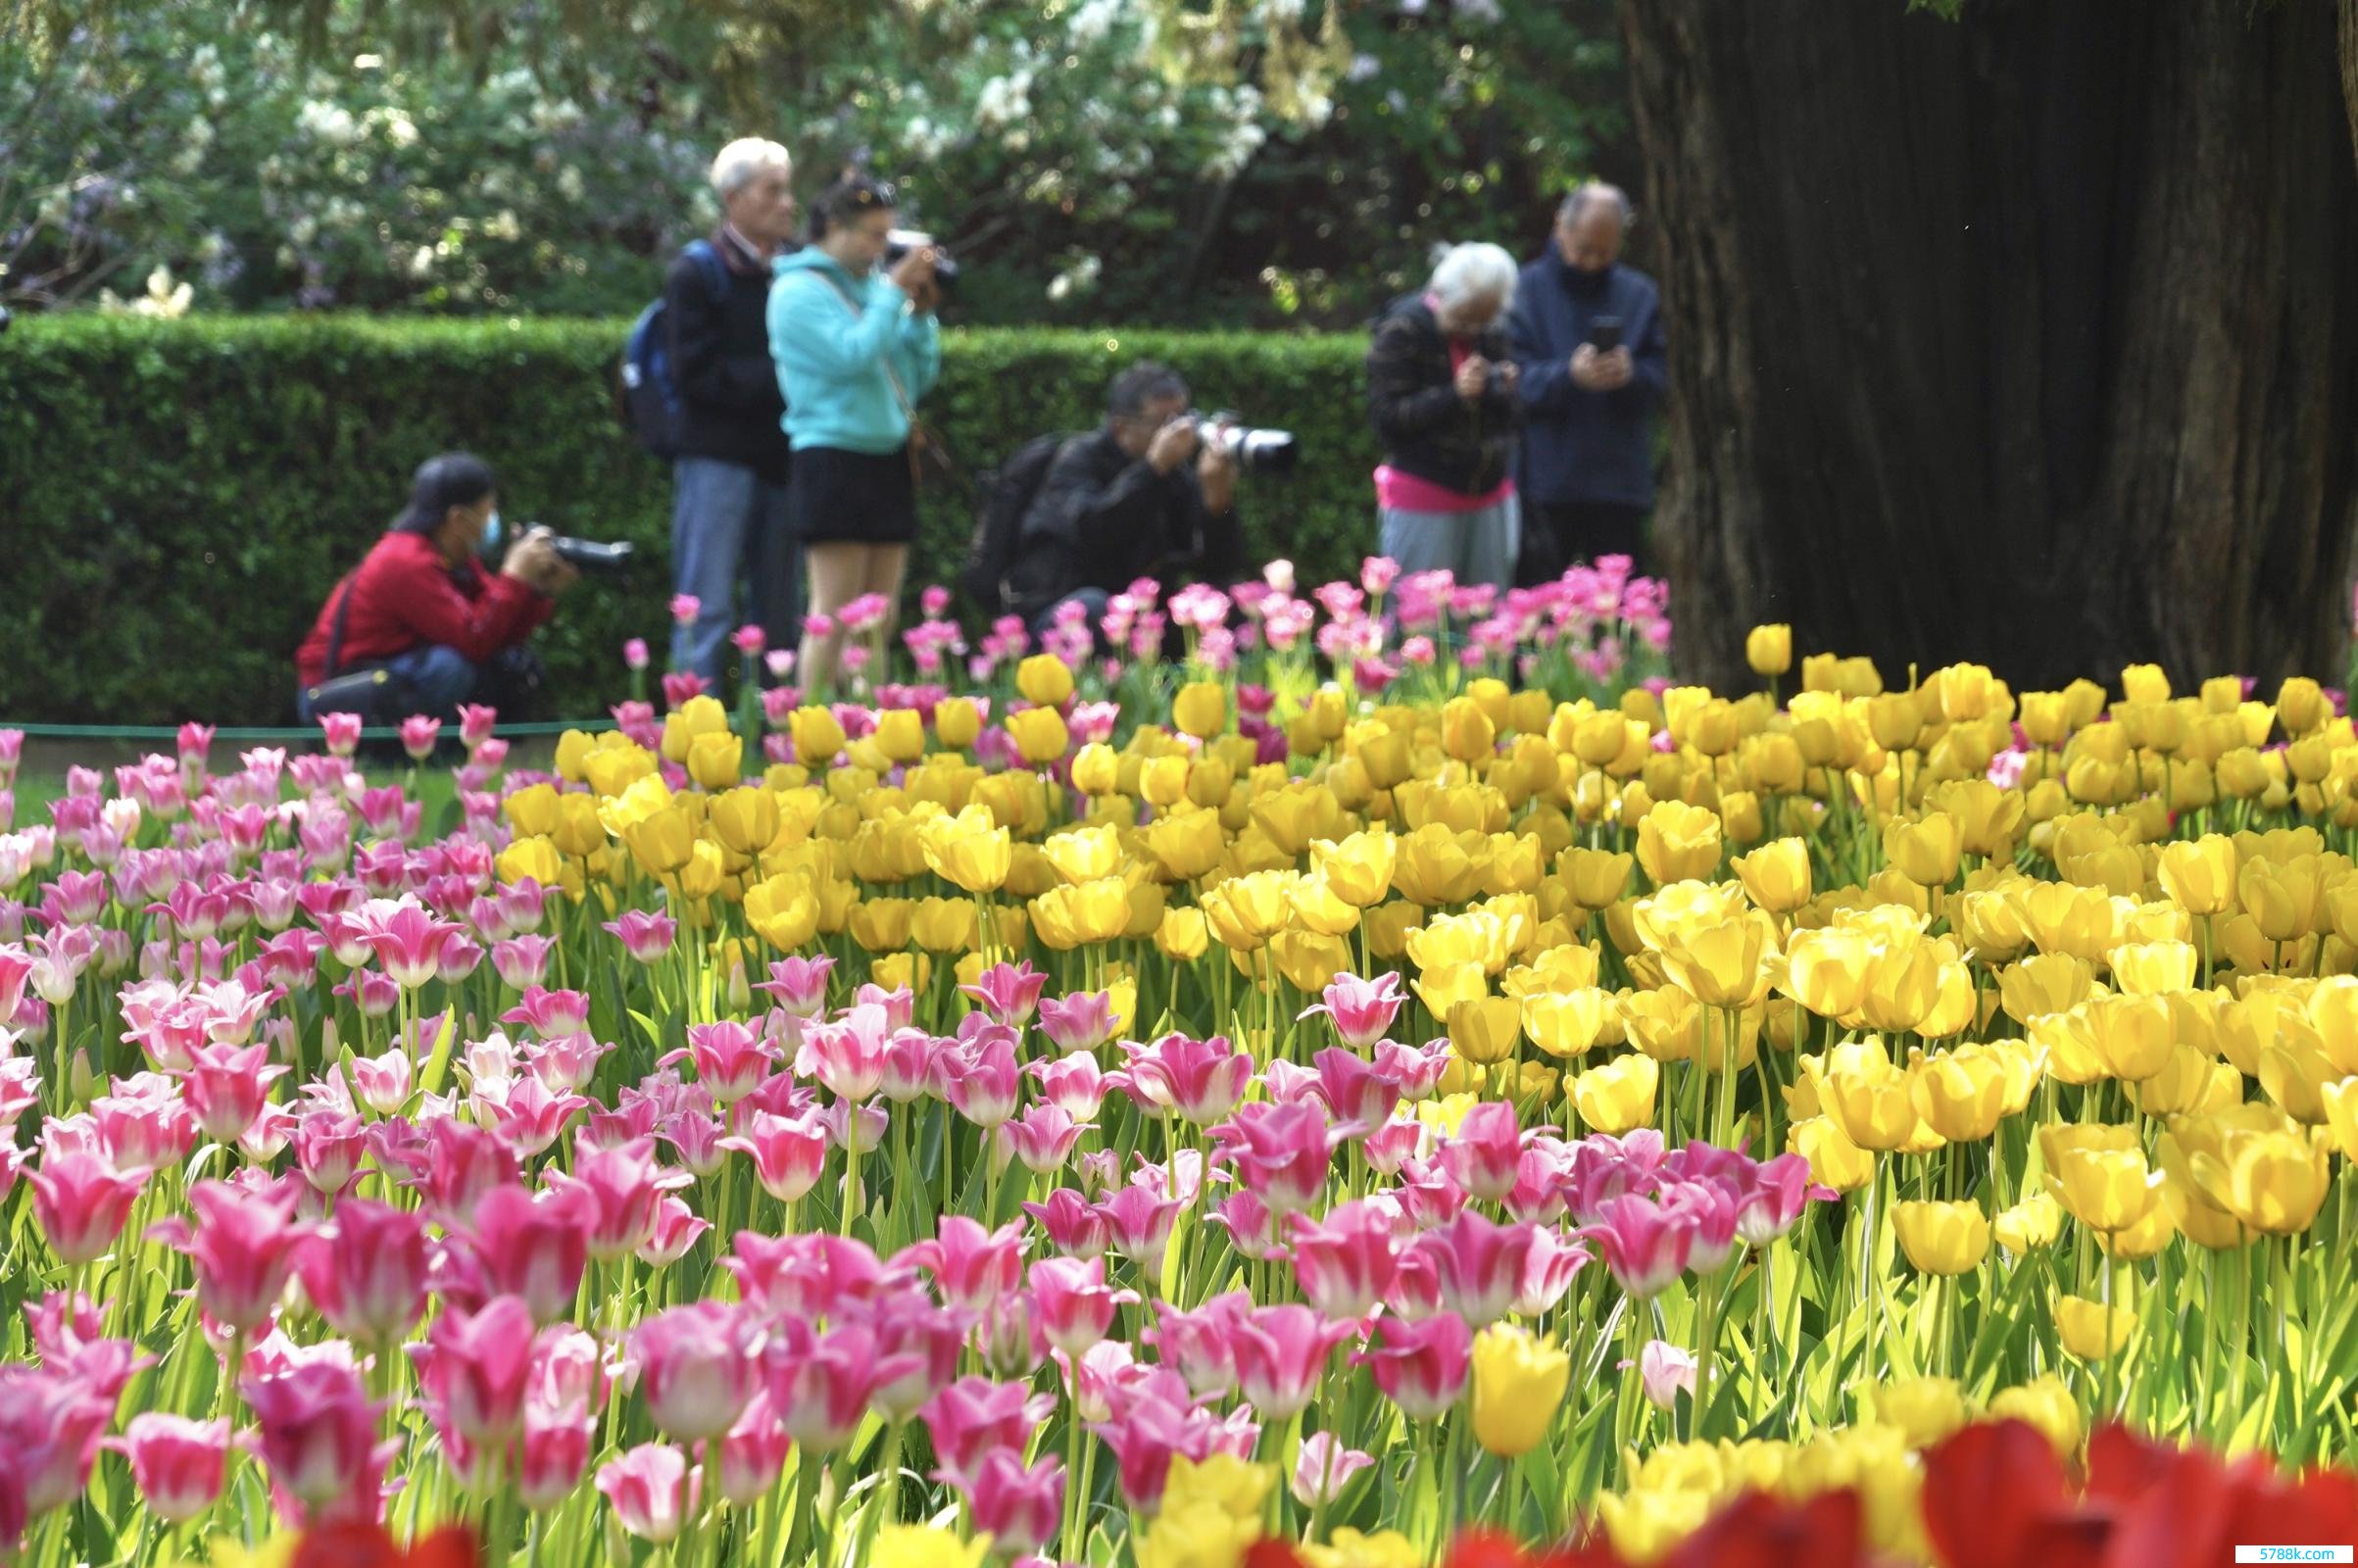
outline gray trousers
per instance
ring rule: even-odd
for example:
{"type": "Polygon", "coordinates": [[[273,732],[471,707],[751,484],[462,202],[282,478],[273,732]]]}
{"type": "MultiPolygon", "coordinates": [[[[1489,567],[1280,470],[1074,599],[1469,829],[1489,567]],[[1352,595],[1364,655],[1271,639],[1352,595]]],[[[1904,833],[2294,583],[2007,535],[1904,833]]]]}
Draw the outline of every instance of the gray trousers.
{"type": "Polygon", "coordinates": [[[1448,568],[1460,585],[1489,584],[1503,589],[1512,585],[1520,541],[1521,523],[1518,496],[1511,494],[1497,505],[1465,513],[1429,513],[1379,507],[1379,549],[1399,564],[1404,574],[1448,568]]]}

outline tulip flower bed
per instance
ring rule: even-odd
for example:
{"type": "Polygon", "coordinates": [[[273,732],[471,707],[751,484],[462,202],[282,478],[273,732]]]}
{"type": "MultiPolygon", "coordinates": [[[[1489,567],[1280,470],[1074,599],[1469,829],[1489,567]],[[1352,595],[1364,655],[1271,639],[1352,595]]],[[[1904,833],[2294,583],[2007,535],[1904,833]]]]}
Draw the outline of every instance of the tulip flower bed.
{"type": "MultiPolygon", "coordinates": [[[[445,820],[424,820],[422,775],[373,784],[333,749],[215,763],[209,737],[69,790],[0,842],[0,1560],[31,1565],[317,1562],[665,1563],[1373,1568],[1522,1563],[2213,1561],[2233,1544],[2358,1541],[2358,736],[2314,682],[2258,701],[2232,677],[2175,697],[2157,671],[2025,695],[1967,665],[1891,692],[1862,661],[1807,660],[1790,702],[1642,683],[1595,651],[1634,622],[1533,641],[1534,601],[1438,605],[1434,650],[1386,651],[1382,578],[1316,597],[1348,630],[1326,654],[1237,638],[1198,600],[1186,668],[1030,654],[1000,630],[975,684],[729,713],[687,683],[558,747],[553,774],[509,773],[494,714],[470,710],[445,820]]],[[[1752,657],[1774,692],[1791,672],[1789,638],[1762,627],[1752,657]]],[[[16,751],[0,732],[0,827],[16,751]]]]}

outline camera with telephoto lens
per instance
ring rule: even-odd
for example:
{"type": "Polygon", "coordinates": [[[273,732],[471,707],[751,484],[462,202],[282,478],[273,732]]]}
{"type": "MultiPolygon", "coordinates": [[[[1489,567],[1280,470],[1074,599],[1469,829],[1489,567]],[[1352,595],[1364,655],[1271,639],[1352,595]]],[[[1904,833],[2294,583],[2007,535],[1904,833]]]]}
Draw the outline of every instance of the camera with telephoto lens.
{"type": "Polygon", "coordinates": [[[1192,421],[1203,443],[1230,459],[1240,470],[1267,474],[1283,474],[1292,472],[1299,456],[1297,438],[1292,431],[1245,425],[1235,414],[1226,412],[1205,415],[1196,410],[1182,416],[1192,421]]]}
{"type": "Polygon", "coordinates": [[[930,234],[913,229],[894,229],[888,232],[882,264],[889,270],[914,250],[930,248],[935,252],[934,278],[938,287],[946,293],[956,286],[959,273],[958,266],[952,253],[930,234]]]}
{"type": "MultiPolygon", "coordinates": [[[[583,572],[611,575],[623,572],[632,563],[636,547],[629,541],[602,542],[553,534],[547,541],[553,553],[567,564],[583,572]]],[[[526,524],[528,534],[538,524],[526,524]]]]}

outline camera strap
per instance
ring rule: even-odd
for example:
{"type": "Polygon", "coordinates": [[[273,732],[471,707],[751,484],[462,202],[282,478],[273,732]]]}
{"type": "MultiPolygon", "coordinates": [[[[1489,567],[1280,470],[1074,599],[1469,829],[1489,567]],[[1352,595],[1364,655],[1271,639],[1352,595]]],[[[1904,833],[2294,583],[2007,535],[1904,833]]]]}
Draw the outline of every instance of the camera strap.
{"type": "MultiPolygon", "coordinates": [[[[929,456],[947,470],[949,464],[949,454],[922,422],[892,361],[889,345],[878,361],[909,428],[909,462],[912,487],[923,481],[925,461],[929,456]]],[[[862,318],[862,310],[857,298],[837,278],[821,274],[856,321],[862,318]]]]}
{"type": "Polygon", "coordinates": [[[341,657],[349,620],[351,603],[359,572],[357,567],[346,579],[338,595],[337,607],[331,620],[322,680],[331,681],[340,673],[341,657]]]}

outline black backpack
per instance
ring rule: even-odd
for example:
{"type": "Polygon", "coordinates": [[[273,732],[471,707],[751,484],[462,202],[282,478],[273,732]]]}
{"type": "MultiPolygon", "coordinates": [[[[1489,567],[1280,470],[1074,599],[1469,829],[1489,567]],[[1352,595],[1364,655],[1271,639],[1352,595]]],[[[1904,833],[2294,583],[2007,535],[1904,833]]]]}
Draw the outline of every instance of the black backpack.
{"type": "MultiPolygon", "coordinates": [[[[650,455],[667,461],[676,455],[683,406],[669,359],[666,297],[660,294],[636,318],[627,336],[617,373],[616,410],[622,423],[650,455]]],[[[726,297],[728,280],[724,263],[710,241],[699,238],[686,245],[682,253],[696,265],[714,299],[726,297]]]]}
{"type": "Polygon", "coordinates": [[[1036,437],[1015,451],[1002,466],[981,475],[976,521],[959,581],[969,599],[993,616],[1010,612],[1014,606],[1007,584],[1018,556],[1024,517],[1057,456],[1070,437],[1061,433],[1036,437]]]}

